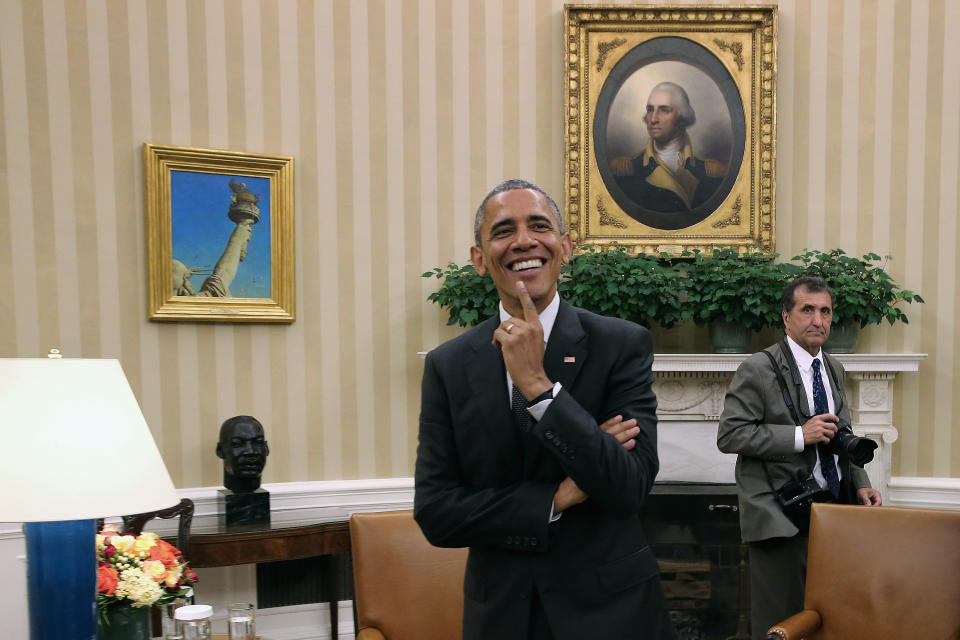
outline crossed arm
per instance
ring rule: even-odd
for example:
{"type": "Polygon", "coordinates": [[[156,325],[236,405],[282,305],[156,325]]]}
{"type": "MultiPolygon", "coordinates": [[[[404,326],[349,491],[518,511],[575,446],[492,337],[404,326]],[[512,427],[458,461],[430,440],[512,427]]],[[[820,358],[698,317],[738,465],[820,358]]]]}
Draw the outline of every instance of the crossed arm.
{"type": "MultiPolygon", "coordinates": [[[[657,472],[655,398],[652,389],[652,350],[648,334],[639,329],[611,350],[620,355],[604,373],[603,408],[593,407],[597,415],[614,416],[600,423],[566,389],[560,392],[531,432],[568,476],[548,483],[524,478],[502,487],[498,481],[477,480],[486,471],[466,471],[464,459],[470,455],[456,435],[465,425],[459,426],[448,394],[456,393],[446,369],[430,355],[424,372],[415,514],[430,542],[440,546],[503,546],[508,535],[546,539],[550,509],[558,513],[592,498],[602,509],[620,515],[636,512],[649,492],[657,472]],[[561,437],[569,449],[565,454],[554,443],[561,437]]],[[[534,309],[530,301],[524,318],[513,318],[499,327],[493,336],[515,383],[529,399],[554,385],[543,372],[543,337],[539,322],[533,322],[534,309]]]]}

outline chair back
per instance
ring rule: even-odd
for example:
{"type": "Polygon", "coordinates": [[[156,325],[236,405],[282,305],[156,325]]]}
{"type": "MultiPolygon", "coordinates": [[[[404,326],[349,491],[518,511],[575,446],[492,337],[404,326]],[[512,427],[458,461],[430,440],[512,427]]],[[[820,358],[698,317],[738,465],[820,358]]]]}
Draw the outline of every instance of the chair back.
{"type": "Polygon", "coordinates": [[[135,535],[140,535],[145,527],[147,522],[154,518],[169,519],[179,516],[177,539],[177,547],[183,555],[184,559],[189,560],[189,539],[194,511],[194,502],[190,499],[184,498],[176,505],[172,507],[155,511],[123,516],[123,532],[135,535]]]}
{"type": "Polygon", "coordinates": [[[358,638],[363,638],[363,630],[371,627],[379,630],[387,640],[459,640],[462,636],[463,586],[467,549],[434,548],[424,537],[410,510],[402,511],[352,514],[350,525],[358,638]]]}
{"type": "Polygon", "coordinates": [[[866,638],[922,638],[926,640],[955,640],[960,638],[960,511],[889,507],[867,507],[815,503],[812,512],[804,608],[819,612],[823,627],[811,636],[811,640],[826,640],[866,638]]]}

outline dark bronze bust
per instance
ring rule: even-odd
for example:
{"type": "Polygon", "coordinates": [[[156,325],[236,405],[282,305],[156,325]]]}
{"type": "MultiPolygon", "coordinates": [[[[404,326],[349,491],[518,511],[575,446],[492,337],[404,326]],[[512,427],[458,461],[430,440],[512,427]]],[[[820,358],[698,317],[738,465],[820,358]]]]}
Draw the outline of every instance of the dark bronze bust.
{"type": "Polygon", "coordinates": [[[262,472],[269,454],[269,449],[261,422],[250,416],[241,415],[230,418],[223,422],[219,434],[219,439],[216,449],[216,455],[223,460],[224,470],[224,487],[236,493],[248,493],[256,491],[260,486],[262,472]]]}

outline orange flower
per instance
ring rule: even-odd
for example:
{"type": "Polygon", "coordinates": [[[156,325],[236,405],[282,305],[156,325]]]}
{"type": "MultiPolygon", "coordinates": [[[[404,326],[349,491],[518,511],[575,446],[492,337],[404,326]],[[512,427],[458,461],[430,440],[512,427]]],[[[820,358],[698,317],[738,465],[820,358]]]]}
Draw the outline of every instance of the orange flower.
{"type": "Polygon", "coordinates": [[[179,564],[176,559],[176,556],[179,555],[179,551],[167,542],[158,539],[155,546],[149,548],[149,559],[162,562],[165,567],[170,568],[179,564]]]}
{"type": "Polygon", "coordinates": [[[114,568],[107,566],[102,566],[98,568],[98,592],[110,595],[114,594],[118,583],[118,573],[114,568]]]}
{"type": "Polygon", "coordinates": [[[184,567],[185,566],[181,565],[176,567],[172,567],[168,569],[164,582],[167,587],[171,588],[176,587],[181,577],[184,567]]]}

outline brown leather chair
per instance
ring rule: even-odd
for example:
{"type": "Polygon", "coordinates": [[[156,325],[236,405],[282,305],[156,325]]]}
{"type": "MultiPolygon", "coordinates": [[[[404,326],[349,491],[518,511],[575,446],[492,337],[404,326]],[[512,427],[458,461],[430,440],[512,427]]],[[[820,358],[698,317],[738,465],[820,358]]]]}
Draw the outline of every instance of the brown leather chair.
{"type": "Polygon", "coordinates": [[[870,639],[910,640],[960,640],[960,511],[887,507],[865,507],[817,503],[813,505],[809,546],[804,610],[768,630],[770,640],[845,640],[870,639]]]}
{"type": "Polygon", "coordinates": [[[402,511],[352,514],[350,525],[357,624],[357,640],[458,640],[462,637],[463,585],[467,549],[435,548],[425,539],[410,510],[402,511]]]}

